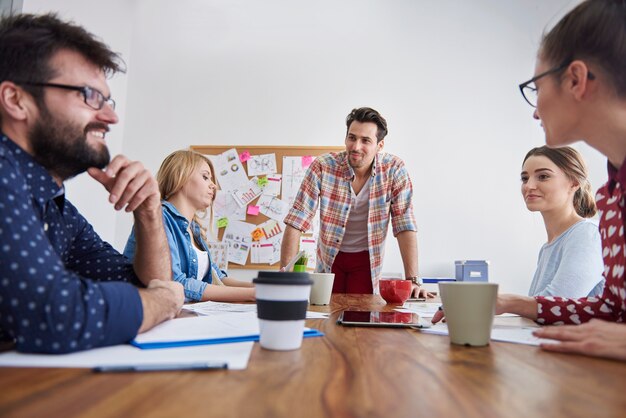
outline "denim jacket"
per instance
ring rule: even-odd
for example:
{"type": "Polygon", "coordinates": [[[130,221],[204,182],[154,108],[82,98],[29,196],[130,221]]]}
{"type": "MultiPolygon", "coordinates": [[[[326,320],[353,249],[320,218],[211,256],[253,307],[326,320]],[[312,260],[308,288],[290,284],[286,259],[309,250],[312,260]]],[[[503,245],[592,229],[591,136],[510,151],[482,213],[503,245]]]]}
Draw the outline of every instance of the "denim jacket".
{"type": "MultiPolygon", "coordinates": [[[[187,219],[179,213],[175,206],[166,201],[162,201],[163,218],[164,226],[171,254],[173,279],[183,285],[186,301],[200,301],[206,286],[212,282],[212,271],[215,271],[220,279],[227,276],[211,259],[210,253],[206,244],[200,237],[200,227],[194,221],[191,226],[191,230],[204,251],[208,254],[210,267],[206,275],[200,280],[196,279],[198,272],[198,265],[197,254],[193,247],[190,236],[187,230],[189,223],[187,219]]],[[[134,260],[136,245],[135,233],[133,228],[124,250],[124,255],[134,260]]]]}

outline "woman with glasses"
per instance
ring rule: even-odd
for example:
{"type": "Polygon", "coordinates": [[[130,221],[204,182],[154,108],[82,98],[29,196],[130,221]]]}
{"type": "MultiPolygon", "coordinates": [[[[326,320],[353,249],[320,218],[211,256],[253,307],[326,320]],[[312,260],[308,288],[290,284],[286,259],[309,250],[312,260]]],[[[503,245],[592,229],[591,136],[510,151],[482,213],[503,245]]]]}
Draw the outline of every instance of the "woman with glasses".
{"type": "Polygon", "coordinates": [[[602,258],[600,237],[597,224],[587,219],[596,215],[596,206],[588,179],[586,167],[580,154],[571,147],[557,148],[553,149],[543,146],[529,150],[524,159],[521,175],[521,190],[527,208],[533,212],[540,212],[543,218],[548,238],[548,242],[542,246],[539,254],[537,266],[528,296],[550,296],[573,297],[596,296],[602,293],[604,283],[603,274],[604,266],[602,258]]]}
{"type": "MultiPolygon", "coordinates": [[[[204,301],[239,302],[255,300],[255,292],[252,283],[244,282],[229,278],[212,260],[207,244],[206,231],[198,221],[197,213],[209,209],[215,197],[216,186],[213,182],[214,170],[209,160],[201,154],[186,150],[180,150],[172,153],[164,160],[157,174],[157,179],[162,199],[163,220],[171,254],[173,278],[184,286],[186,301],[204,301]]],[[[136,242],[133,228],[123,253],[132,260],[136,249],[136,242]]]]}
{"type": "MultiPolygon", "coordinates": [[[[560,342],[540,345],[546,350],[575,353],[626,360],[626,286],[625,282],[626,252],[625,222],[626,218],[626,0],[588,0],[581,3],[544,36],[539,50],[534,78],[520,85],[525,98],[535,109],[533,115],[543,126],[548,147],[562,147],[582,139],[588,144],[607,156],[609,181],[596,193],[604,264],[605,287],[601,296],[575,299],[547,296],[527,297],[512,295],[498,296],[497,313],[510,312],[535,320],[540,324],[565,325],[553,327],[545,327],[535,333],[537,337],[556,339],[560,342]]],[[[444,315],[436,314],[432,321],[437,322],[444,315]]]]}

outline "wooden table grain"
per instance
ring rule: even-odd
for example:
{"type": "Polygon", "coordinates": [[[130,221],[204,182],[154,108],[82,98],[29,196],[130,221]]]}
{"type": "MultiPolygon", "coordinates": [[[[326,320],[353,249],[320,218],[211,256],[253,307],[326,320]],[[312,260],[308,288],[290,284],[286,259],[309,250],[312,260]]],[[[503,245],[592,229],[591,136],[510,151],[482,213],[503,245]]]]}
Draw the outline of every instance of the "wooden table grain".
{"type": "Polygon", "coordinates": [[[330,306],[312,309],[332,313],[329,319],[307,321],[307,325],[322,330],[326,337],[305,339],[300,350],[288,352],[267,351],[255,344],[246,371],[166,372],[115,374],[94,374],[88,369],[34,368],[0,368],[0,417],[186,417],[203,416],[236,417],[513,417],[546,416],[618,417],[626,415],[626,364],[574,355],[551,354],[534,347],[495,342],[486,347],[472,348],[450,345],[447,337],[423,334],[409,329],[388,329],[338,326],[335,322],[340,311],[345,309],[374,310],[390,310],[377,295],[334,295],[330,306]]]}

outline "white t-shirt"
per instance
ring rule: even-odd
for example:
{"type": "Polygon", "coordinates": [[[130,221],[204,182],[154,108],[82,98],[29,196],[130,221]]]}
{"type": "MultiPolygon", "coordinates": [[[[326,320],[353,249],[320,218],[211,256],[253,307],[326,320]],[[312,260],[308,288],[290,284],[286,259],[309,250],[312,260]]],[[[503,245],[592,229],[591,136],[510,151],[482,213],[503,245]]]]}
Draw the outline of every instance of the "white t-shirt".
{"type": "Polygon", "coordinates": [[[209,260],[208,253],[199,249],[194,245],[193,247],[197,255],[198,265],[198,274],[196,278],[198,280],[202,280],[208,272],[209,268],[209,260]]]}
{"type": "Polygon", "coordinates": [[[368,230],[367,226],[369,210],[369,200],[371,177],[365,183],[357,196],[351,187],[352,202],[348,219],[346,223],[345,231],[342,242],[340,247],[340,251],[350,253],[354,253],[368,250],[368,230]]]}
{"type": "Polygon", "coordinates": [[[593,220],[585,219],[575,224],[550,243],[544,244],[540,251],[536,271],[529,290],[529,296],[557,296],[569,298],[576,298],[601,295],[604,285],[604,280],[603,276],[604,266],[602,255],[601,239],[597,224],[593,220]]]}

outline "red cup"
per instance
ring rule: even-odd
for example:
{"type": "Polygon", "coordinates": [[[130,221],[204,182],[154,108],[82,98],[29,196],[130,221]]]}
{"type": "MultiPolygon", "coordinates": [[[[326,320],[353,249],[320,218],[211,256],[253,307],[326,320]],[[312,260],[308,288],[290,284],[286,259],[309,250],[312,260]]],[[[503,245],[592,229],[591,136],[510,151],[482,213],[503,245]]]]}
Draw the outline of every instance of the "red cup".
{"type": "Polygon", "coordinates": [[[379,282],[379,288],[381,297],[389,304],[403,304],[410,296],[412,289],[412,282],[409,280],[387,279],[381,279],[379,282]]]}

